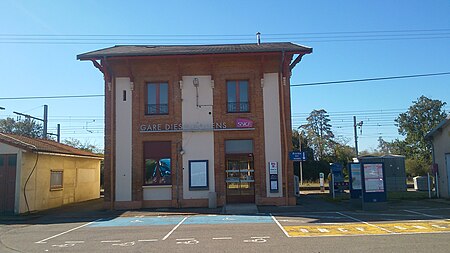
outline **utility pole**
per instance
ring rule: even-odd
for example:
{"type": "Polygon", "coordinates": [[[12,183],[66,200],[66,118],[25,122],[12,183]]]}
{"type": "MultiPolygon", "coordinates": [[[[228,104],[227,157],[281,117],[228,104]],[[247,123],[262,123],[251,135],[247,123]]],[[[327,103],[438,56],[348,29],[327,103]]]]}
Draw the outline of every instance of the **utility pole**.
{"type": "Polygon", "coordinates": [[[41,121],[43,122],[43,138],[46,139],[48,135],[52,135],[57,136],[57,139],[59,143],[60,141],[60,124],[57,125],[57,134],[52,133],[48,133],[48,105],[44,105],[44,115],[43,119],[35,117],[32,116],[27,114],[21,113],[14,111],[12,112],[15,114],[26,117],[26,118],[41,121]]]}
{"type": "Polygon", "coordinates": [[[43,126],[43,135],[44,139],[47,139],[48,131],[48,105],[44,105],[44,109],[43,126]]]}
{"type": "Polygon", "coordinates": [[[363,123],[363,121],[361,121],[357,123],[356,118],[356,116],[353,116],[354,126],[354,130],[355,146],[355,150],[356,158],[358,158],[358,142],[357,127],[362,127],[363,123]]]}

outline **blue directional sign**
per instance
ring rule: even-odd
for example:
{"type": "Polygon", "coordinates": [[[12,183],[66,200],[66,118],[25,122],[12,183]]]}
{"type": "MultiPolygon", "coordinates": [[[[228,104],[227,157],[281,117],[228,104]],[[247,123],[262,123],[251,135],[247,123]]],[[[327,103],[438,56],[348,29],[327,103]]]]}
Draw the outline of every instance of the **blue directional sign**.
{"type": "Polygon", "coordinates": [[[295,161],[306,161],[306,152],[300,151],[292,151],[294,152],[289,152],[289,154],[290,160],[295,161]]]}

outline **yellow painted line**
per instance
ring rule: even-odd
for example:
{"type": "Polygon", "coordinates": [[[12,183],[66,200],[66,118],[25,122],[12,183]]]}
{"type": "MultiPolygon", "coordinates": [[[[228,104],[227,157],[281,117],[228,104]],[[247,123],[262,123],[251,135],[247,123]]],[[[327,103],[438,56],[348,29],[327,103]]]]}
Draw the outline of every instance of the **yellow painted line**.
{"type": "Polygon", "coordinates": [[[367,224],[355,223],[348,224],[342,224],[326,225],[318,224],[320,225],[300,226],[284,226],[284,228],[290,236],[297,237],[303,237],[326,236],[335,236],[350,235],[385,234],[389,234],[388,232],[376,227],[367,224]]]}
{"type": "Polygon", "coordinates": [[[438,221],[434,222],[410,222],[386,224],[376,224],[380,227],[384,227],[382,228],[388,229],[396,233],[425,233],[446,232],[450,232],[450,222],[441,221],[438,221]]]}
{"type": "Polygon", "coordinates": [[[290,237],[306,237],[329,236],[344,236],[367,235],[405,234],[420,233],[437,233],[450,232],[450,221],[428,221],[422,222],[384,223],[372,223],[374,224],[358,223],[332,224],[320,224],[296,226],[283,226],[284,229],[290,237]]]}

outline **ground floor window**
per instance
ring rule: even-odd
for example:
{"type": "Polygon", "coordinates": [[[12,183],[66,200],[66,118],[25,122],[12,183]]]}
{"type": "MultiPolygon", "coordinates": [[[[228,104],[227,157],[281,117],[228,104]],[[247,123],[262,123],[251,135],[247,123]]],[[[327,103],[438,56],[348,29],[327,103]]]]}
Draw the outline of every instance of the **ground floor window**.
{"type": "Polygon", "coordinates": [[[172,177],[171,166],[171,142],[166,142],[144,142],[144,185],[172,185],[171,175],[172,177]]]}
{"type": "Polygon", "coordinates": [[[53,170],[51,170],[50,183],[50,190],[58,190],[63,188],[63,171],[53,170]]]}

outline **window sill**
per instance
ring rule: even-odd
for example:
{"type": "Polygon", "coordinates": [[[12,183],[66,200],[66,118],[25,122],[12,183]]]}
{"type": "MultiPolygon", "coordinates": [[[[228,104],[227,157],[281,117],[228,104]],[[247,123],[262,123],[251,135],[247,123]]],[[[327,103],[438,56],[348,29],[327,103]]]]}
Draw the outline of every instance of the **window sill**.
{"type": "Polygon", "coordinates": [[[50,191],[62,191],[63,189],[63,187],[59,188],[51,188],[50,191]]]}
{"type": "Polygon", "coordinates": [[[150,188],[172,188],[172,185],[143,185],[142,187],[143,189],[150,188]]]}

